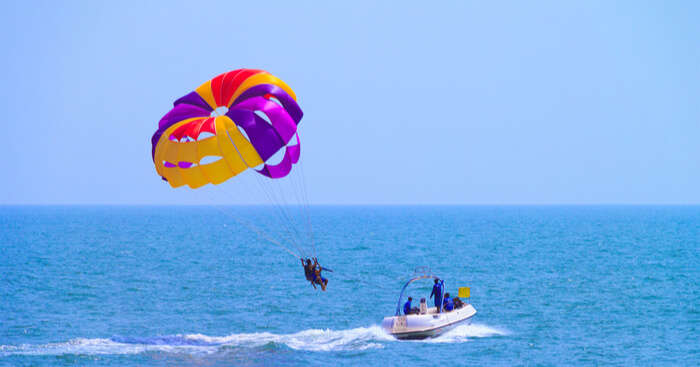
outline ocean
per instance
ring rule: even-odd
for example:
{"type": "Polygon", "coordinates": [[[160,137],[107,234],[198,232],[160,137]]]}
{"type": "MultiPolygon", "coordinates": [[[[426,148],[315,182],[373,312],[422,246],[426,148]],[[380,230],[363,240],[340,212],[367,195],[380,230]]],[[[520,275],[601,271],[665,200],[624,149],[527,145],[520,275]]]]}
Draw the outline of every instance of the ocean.
{"type": "MultiPolygon", "coordinates": [[[[313,236],[296,245],[334,271],[323,274],[329,279],[328,291],[314,290],[306,280],[292,244],[283,248],[262,238],[256,230],[274,232],[274,207],[141,206],[0,206],[0,366],[380,366],[645,365],[698,366],[700,362],[700,206],[312,206],[308,210],[313,236]],[[470,325],[463,325],[438,338],[422,341],[396,341],[378,327],[383,317],[394,314],[401,287],[421,265],[445,280],[448,293],[464,285],[472,288],[470,301],[478,312],[470,325]],[[243,218],[255,228],[241,224],[234,218],[243,218]]],[[[408,289],[414,299],[429,296],[429,282],[408,289]]]]}

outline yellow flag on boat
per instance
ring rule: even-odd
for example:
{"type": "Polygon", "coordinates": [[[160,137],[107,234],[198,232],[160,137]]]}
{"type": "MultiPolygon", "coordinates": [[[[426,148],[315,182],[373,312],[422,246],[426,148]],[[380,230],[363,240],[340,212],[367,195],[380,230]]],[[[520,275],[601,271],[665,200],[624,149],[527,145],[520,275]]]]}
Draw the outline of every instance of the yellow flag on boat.
{"type": "Polygon", "coordinates": [[[459,287],[458,290],[458,297],[463,298],[470,298],[470,287],[459,287]]]}

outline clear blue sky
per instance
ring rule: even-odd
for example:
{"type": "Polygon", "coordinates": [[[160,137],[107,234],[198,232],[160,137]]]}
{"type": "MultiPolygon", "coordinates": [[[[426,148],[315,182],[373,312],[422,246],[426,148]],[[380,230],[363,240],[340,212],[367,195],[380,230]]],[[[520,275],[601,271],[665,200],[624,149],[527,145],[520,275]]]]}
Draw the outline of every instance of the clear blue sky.
{"type": "Polygon", "coordinates": [[[173,101],[219,73],[243,67],[263,68],[285,80],[296,92],[305,115],[301,123],[302,157],[311,203],[360,204],[491,204],[700,203],[700,1],[413,2],[229,1],[138,2],[98,1],[64,2],[11,1],[4,4],[0,19],[3,131],[0,190],[0,204],[189,204],[197,201],[186,188],[173,190],[156,175],[150,156],[150,136],[173,101]]]}

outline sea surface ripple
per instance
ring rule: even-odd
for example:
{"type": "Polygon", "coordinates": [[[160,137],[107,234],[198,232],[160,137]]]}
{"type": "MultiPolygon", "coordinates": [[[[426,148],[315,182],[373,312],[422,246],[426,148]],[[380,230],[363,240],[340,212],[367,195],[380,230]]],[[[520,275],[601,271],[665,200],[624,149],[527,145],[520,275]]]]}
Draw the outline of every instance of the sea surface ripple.
{"type": "MultiPolygon", "coordinates": [[[[115,366],[228,365],[261,366],[358,365],[699,365],[700,357],[700,206],[315,206],[310,209],[315,251],[323,264],[333,269],[327,293],[312,288],[304,279],[298,259],[265,242],[222,212],[248,219],[262,229],[275,227],[273,207],[101,206],[0,206],[0,366],[59,365],[115,366]],[[383,317],[394,313],[399,291],[416,266],[426,266],[445,279],[449,292],[460,286],[471,286],[472,302],[478,312],[471,325],[462,325],[438,338],[422,341],[398,342],[378,326],[383,317]]],[[[427,283],[408,289],[414,298],[427,296],[431,287],[427,283]]]]}

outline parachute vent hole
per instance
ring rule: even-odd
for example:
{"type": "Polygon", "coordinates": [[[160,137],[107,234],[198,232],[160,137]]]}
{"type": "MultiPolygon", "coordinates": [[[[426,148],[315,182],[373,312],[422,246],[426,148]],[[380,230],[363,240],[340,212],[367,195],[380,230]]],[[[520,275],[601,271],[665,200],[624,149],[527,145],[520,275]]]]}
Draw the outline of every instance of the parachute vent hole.
{"type": "Polygon", "coordinates": [[[225,106],[222,106],[218,107],[211,112],[210,117],[214,117],[221,116],[225,115],[228,111],[229,109],[225,106]]]}
{"type": "Polygon", "coordinates": [[[213,163],[218,161],[222,159],[222,157],[220,156],[205,156],[200,160],[199,165],[204,165],[213,163]]]}
{"type": "Polygon", "coordinates": [[[216,136],[212,133],[208,132],[201,132],[198,137],[197,140],[199,141],[204,140],[208,138],[210,138],[216,136]]]}
{"type": "Polygon", "coordinates": [[[263,111],[257,110],[253,112],[256,114],[254,115],[256,115],[265,121],[269,124],[271,125],[272,124],[270,119],[269,118],[263,111]]]}
{"type": "Polygon", "coordinates": [[[248,135],[244,129],[239,125],[236,125],[239,131],[249,142],[251,141],[248,135]]]}
{"type": "Polygon", "coordinates": [[[269,165],[276,165],[280,163],[284,157],[286,151],[286,147],[284,147],[280,149],[269,158],[268,159],[265,163],[269,165]]]}
{"type": "Polygon", "coordinates": [[[294,146],[299,145],[297,137],[297,133],[294,133],[290,139],[287,145],[288,146],[294,146]]]}
{"type": "Polygon", "coordinates": [[[275,97],[270,95],[267,99],[274,102],[283,107],[284,107],[280,101],[275,97]]]}

